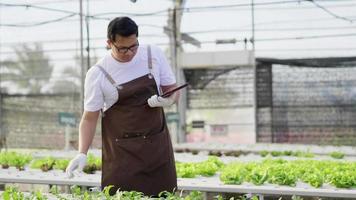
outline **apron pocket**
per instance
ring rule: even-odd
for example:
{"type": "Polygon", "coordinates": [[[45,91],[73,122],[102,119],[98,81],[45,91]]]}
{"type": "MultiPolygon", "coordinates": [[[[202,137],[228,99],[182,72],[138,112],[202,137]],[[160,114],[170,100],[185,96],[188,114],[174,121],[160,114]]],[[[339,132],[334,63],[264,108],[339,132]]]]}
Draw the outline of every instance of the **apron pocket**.
{"type": "Polygon", "coordinates": [[[117,168],[125,169],[125,171],[129,169],[139,169],[136,171],[146,172],[148,173],[160,167],[165,164],[169,161],[169,148],[168,133],[165,128],[164,131],[160,132],[160,133],[148,136],[142,136],[124,139],[116,139],[117,155],[118,160],[116,163],[118,164],[117,168]]]}

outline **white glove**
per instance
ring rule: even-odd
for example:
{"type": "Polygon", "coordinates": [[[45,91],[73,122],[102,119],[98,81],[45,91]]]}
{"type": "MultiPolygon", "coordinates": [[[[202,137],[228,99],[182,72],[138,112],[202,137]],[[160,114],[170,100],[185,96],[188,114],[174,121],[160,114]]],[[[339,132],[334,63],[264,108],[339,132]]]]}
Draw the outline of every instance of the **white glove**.
{"type": "Polygon", "coordinates": [[[155,95],[151,96],[147,101],[148,105],[151,107],[166,107],[170,106],[175,102],[174,97],[176,95],[172,95],[166,98],[165,98],[155,95]]]}
{"type": "Polygon", "coordinates": [[[79,153],[71,160],[66,169],[66,173],[68,178],[72,178],[74,175],[73,173],[76,168],[79,172],[82,172],[85,165],[86,165],[87,159],[87,155],[83,153],[79,153]]]}

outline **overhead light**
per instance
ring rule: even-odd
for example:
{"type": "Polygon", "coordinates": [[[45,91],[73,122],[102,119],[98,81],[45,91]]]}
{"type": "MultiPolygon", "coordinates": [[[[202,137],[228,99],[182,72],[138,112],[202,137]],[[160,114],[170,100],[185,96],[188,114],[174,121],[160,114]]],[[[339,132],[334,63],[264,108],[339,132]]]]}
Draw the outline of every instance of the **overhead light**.
{"type": "Polygon", "coordinates": [[[136,3],[137,0],[129,0],[133,3],[136,3]]]}

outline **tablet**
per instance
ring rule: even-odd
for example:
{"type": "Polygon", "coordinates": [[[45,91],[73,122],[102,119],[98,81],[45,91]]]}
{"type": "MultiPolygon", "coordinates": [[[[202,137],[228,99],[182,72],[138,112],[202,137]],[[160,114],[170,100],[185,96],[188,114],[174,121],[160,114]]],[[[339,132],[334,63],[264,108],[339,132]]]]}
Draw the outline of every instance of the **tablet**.
{"type": "Polygon", "coordinates": [[[170,90],[161,95],[161,97],[165,97],[163,98],[168,97],[171,95],[175,92],[188,86],[188,83],[186,83],[180,86],[170,90]]]}

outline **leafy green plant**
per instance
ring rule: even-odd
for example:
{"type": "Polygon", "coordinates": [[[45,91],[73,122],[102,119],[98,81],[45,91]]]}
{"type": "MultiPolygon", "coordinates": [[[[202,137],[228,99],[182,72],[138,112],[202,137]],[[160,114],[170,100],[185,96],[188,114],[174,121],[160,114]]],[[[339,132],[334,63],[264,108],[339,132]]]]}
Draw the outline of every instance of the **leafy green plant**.
{"type": "Polygon", "coordinates": [[[216,200],[224,200],[224,198],[220,195],[218,195],[213,198],[216,200]]]}
{"type": "Polygon", "coordinates": [[[213,156],[209,156],[206,162],[210,162],[215,164],[216,166],[220,168],[226,165],[217,157],[213,156]]]}
{"type": "Polygon", "coordinates": [[[51,187],[49,192],[54,195],[56,195],[60,193],[59,190],[58,186],[55,185],[51,187]]]}
{"type": "Polygon", "coordinates": [[[220,157],[224,154],[220,151],[214,150],[210,150],[212,151],[209,151],[209,155],[211,156],[215,156],[220,157]]]}
{"type": "Polygon", "coordinates": [[[69,200],[65,197],[66,195],[67,194],[61,195],[61,193],[59,189],[58,186],[55,185],[51,187],[49,191],[49,193],[53,195],[53,196],[57,198],[57,200],[69,200]]]}
{"type": "Polygon", "coordinates": [[[246,154],[249,152],[245,152],[240,150],[235,150],[237,151],[228,151],[224,152],[225,157],[226,156],[229,156],[238,157],[244,154],[246,154]]]}
{"type": "Polygon", "coordinates": [[[4,193],[3,191],[2,196],[1,194],[3,200],[46,200],[48,199],[46,195],[44,195],[39,191],[33,192],[29,195],[25,195],[25,194],[19,191],[18,190],[17,188],[13,187],[6,187],[4,193]]]}
{"type": "Polygon", "coordinates": [[[216,174],[216,172],[220,170],[225,164],[215,156],[209,156],[207,160],[202,162],[188,163],[186,163],[176,162],[176,168],[177,176],[183,178],[193,178],[197,176],[197,175],[206,176],[212,176],[216,174]]]}
{"type": "Polygon", "coordinates": [[[2,198],[5,200],[20,199],[21,199],[21,195],[22,196],[18,191],[17,188],[13,187],[6,187],[4,193],[3,191],[2,198]]]}
{"type": "Polygon", "coordinates": [[[121,191],[120,193],[120,190],[117,194],[117,196],[121,197],[122,199],[129,200],[143,200],[141,199],[145,197],[144,196],[142,192],[132,191],[121,191]]]}
{"type": "Polygon", "coordinates": [[[247,176],[247,180],[250,182],[251,182],[256,185],[261,185],[265,183],[268,179],[268,169],[260,166],[255,168],[252,171],[251,170],[247,176]]]}
{"type": "Polygon", "coordinates": [[[95,158],[94,162],[96,166],[97,170],[101,170],[102,168],[102,158],[100,157],[96,157],[98,158],[95,158]]]}
{"type": "Polygon", "coordinates": [[[338,171],[336,172],[335,172],[331,179],[331,183],[338,188],[350,188],[354,186],[355,186],[355,182],[356,174],[348,171],[341,172],[343,171],[338,171]]]}
{"type": "Polygon", "coordinates": [[[83,195],[82,200],[94,200],[92,196],[87,192],[89,191],[85,191],[83,195]]]}
{"type": "Polygon", "coordinates": [[[274,157],[282,156],[283,154],[283,152],[277,151],[271,151],[270,154],[274,157]]]}
{"type": "Polygon", "coordinates": [[[271,183],[281,185],[295,186],[296,184],[297,178],[293,173],[289,173],[291,172],[287,169],[290,169],[288,165],[278,165],[274,166],[271,166],[270,171],[270,175],[268,181],[271,183]]]}
{"type": "MultiPolygon", "coordinates": [[[[5,169],[9,168],[10,164],[10,155],[8,155],[12,153],[7,152],[1,152],[0,155],[0,164],[1,164],[3,169],[5,169]]],[[[13,153],[15,152],[11,152],[13,153]]]]}
{"type": "Polygon", "coordinates": [[[70,188],[71,193],[73,197],[79,197],[80,196],[82,192],[80,187],[76,185],[72,186],[70,188]]]}
{"type": "Polygon", "coordinates": [[[314,154],[308,151],[304,152],[305,151],[295,151],[297,152],[293,152],[292,155],[292,156],[301,157],[311,158],[314,157],[314,154]]]}
{"type": "Polygon", "coordinates": [[[94,174],[96,170],[100,170],[101,168],[101,159],[96,158],[93,154],[88,154],[87,160],[87,164],[84,168],[83,171],[88,174],[94,174]]]}
{"type": "Polygon", "coordinates": [[[55,169],[56,169],[60,170],[65,171],[69,163],[69,160],[67,159],[57,159],[56,161],[55,159],[55,163],[53,167],[55,169]]]}
{"type": "Polygon", "coordinates": [[[242,184],[245,178],[247,172],[245,168],[244,170],[243,164],[239,163],[232,163],[228,165],[224,167],[224,168],[220,175],[220,179],[223,183],[227,184],[231,184],[238,185],[242,184]]]}
{"type": "MultiPolygon", "coordinates": [[[[259,200],[259,197],[256,195],[245,194],[245,195],[240,196],[235,200],[259,200]]],[[[236,198],[233,197],[228,200],[233,200],[236,198]]]]}
{"type": "Polygon", "coordinates": [[[25,165],[27,165],[32,160],[32,156],[30,155],[22,154],[14,152],[7,154],[9,163],[10,166],[14,166],[19,170],[24,170],[25,165]]]}
{"type": "Polygon", "coordinates": [[[2,194],[2,196],[1,194],[2,199],[6,200],[10,200],[11,196],[9,191],[7,190],[5,190],[2,194]]]}
{"type": "Polygon", "coordinates": [[[48,198],[39,191],[37,191],[33,193],[33,197],[34,196],[36,200],[47,200],[48,198]]]}
{"type": "Polygon", "coordinates": [[[87,164],[83,169],[84,173],[90,174],[94,174],[96,170],[96,165],[94,164],[87,164]]]}
{"type": "Polygon", "coordinates": [[[198,191],[194,191],[190,192],[185,198],[184,196],[184,200],[203,200],[204,198],[202,192],[198,191]]]}
{"type": "Polygon", "coordinates": [[[316,188],[318,188],[322,186],[324,182],[324,179],[322,173],[316,170],[315,171],[306,173],[303,175],[301,179],[305,182],[310,184],[312,186],[316,188]]]}
{"type": "Polygon", "coordinates": [[[55,159],[51,157],[46,157],[48,158],[45,158],[33,160],[31,165],[30,168],[36,169],[40,169],[45,172],[46,172],[53,169],[53,167],[55,163],[55,159]]]}
{"type": "Polygon", "coordinates": [[[193,150],[190,152],[194,155],[196,155],[200,152],[197,150],[193,150]]]}
{"type": "Polygon", "coordinates": [[[265,150],[259,152],[260,156],[265,157],[269,154],[269,152],[265,150]]]}
{"type": "Polygon", "coordinates": [[[336,151],[332,152],[331,151],[330,155],[332,158],[339,159],[343,159],[345,155],[344,153],[336,151]]]}
{"type": "Polygon", "coordinates": [[[177,196],[172,192],[172,193],[167,191],[163,191],[159,193],[158,196],[160,199],[174,200],[178,200],[182,199],[181,197],[177,196]]]}
{"type": "Polygon", "coordinates": [[[298,196],[294,195],[291,197],[291,200],[302,200],[304,199],[298,196]]]}
{"type": "Polygon", "coordinates": [[[291,156],[293,153],[293,151],[288,150],[284,150],[286,151],[283,151],[283,155],[287,156],[291,156]]]}
{"type": "Polygon", "coordinates": [[[193,178],[197,175],[195,165],[192,163],[184,163],[176,162],[176,168],[177,176],[183,178],[193,178]]]}
{"type": "Polygon", "coordinates": [[[211,176],[215,175],[215,174],[219,169],[219,168],[215,163],[211,162],[201,162],[203,163],[199,163],[195,165],[196,167],[197,174],[208,177],[211,176]]]}

